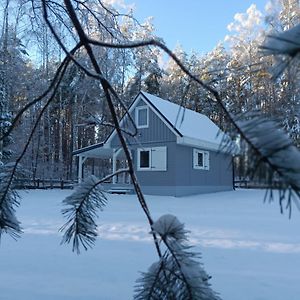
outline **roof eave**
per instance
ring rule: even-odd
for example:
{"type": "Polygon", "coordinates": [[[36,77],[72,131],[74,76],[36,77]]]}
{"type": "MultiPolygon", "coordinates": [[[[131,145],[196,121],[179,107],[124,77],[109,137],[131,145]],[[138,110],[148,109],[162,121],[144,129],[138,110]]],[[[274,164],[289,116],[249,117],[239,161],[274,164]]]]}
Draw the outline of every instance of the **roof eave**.
{"type": "Polygon", "coordinates": [[[181,136],[183,137],[177,137],[177,144],[191,147],[195,147],[203,149],[210,150],[218,152],[227,152],[222,149],[221,147],[221,143],[215,142],[206,141],[198,139],[185,136],[181,136]]]}

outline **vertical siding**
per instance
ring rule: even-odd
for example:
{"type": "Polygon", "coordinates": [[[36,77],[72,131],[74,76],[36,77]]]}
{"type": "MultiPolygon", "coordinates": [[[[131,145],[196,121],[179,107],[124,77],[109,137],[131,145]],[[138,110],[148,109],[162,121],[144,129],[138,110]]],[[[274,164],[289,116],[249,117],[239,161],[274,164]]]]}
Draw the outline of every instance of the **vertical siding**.
{"type": "Polygon", "coordinates": [[[167,171],[138,171],[136,165],[137,167],[137,148],[141,147],[137,145],[133,145],[133,157],[135,166],[135,170],[140,183],[143,186],[170,186],[174,187],[176,183],[176,162],[174,159],[174,155],[176,148],[176,142],[166,142],[162,143],[153,143],[146,145],[150,147],[163,146],[167,147],[167,171]]]}
{"type": "MultiPolygon", "coordinates": [[[[226,154],[209,151],[210,155],[210,170],[203,170],[193,169],[193,147],[189,147],[176,144],[176,136],[154,112],[149,107],[149,127],[139,129],[136,138],[132,138],[127,135],[126,138],[131,147],[135,166],[135,170],[142,188],[150,194],[156,194],[175,195],[175,196],[209,192],[224,190],[232,188],[232,173],[231,156],[226,154]],[[138,171],[136,167],[137,163],[137,148],[146,147],[167,146],[167,171],[138,171]]],[[[133,126],[129,123],[128,118],[123,121],[123,129],[133,131],[133,126]]],[[[120,147],[119,138],[115,135],[111,142],[112,147],[120,147]]],[[[146,104],[141,98],[136,106],[142,106],[146,104]]],[[[133,121],[135,117],[135,110],[132,114],[133,121]]]]}
{"type": "MultiPolygon", "coordinates": [[[[167,147],[167,171],[138,171],[136,167],[135,168],[139,180],[142,186],[153,186],[160,187],[164,186],[175,187],[175,186],[182,187],[191,187],[191,192],[194,187],[201,187],[203,188],[208,187],[210,191],[218,190],[225,187],[232,188],[232,173],[231,156],[226,154],[210,151],[210,170],[205,170],[193,169],[193,148],[178,145],[174,142],[166,142],[164,143],[152,143],[147,146],[152,147],[161,146],[163,145],[167,147]]],[[[137,165],[137,153],[136,149],[140,147],[135,144],[133,151],[133,157],[135,165],[137,165]]],[[[173,190],[169,192],[172,194],[173,190]]]]}
{"type": "Polygon", "coordinates": [[[177,167],[176,170],[176,185],[181,186],[227,186],[232,187],[232,173],[231,156],[223,153],[213,152],[215,151],[209,151],[210,159],[210,170],[193,169],[193,148],[177,145],[176,154],[177,167]]]}
{"type": "MultiPolygon", "coordinates": [[[[135,139],[127,135],[127,139],[130,145],[134,145],[143,144],[145,145],[153,143],[162,142],[172,142],[176,141],[176,136],[154,112],[149,107],[149,128],[144,128],[138,129],[138,133],[135,139]]],[[[130,124],[128,116],[124,121],[123,129],[127,131],[133,131],[133,126],[130,124]]],[[[118,147],[120,144],[118,137],[115,135],[111,142],[112,147],[118,147]]],[[[136,106],[141,106],[145,105],[145,102],[141,99],[136,106]]],[[[134,121],[135,115],[135,111],[131,114],[134,121]]]]}

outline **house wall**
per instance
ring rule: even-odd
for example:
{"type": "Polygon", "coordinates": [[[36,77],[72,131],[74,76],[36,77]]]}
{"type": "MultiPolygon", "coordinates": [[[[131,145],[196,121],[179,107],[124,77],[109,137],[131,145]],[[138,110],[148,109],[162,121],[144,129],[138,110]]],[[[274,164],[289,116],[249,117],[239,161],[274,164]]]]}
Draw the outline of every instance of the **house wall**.
{"type": "Polygon", "coordinates": [[[176,149],[176,145],[175,142],[165,142],[163,143],[154,143],[148,144],[149,147],[166,146],[167,148],[167,171],[151,171],[145,170],[141,171],[137,170],[137,148],[140,148],[140,145],[136,145],[133,147],[133,157],[135,165],[135,170],[139,181],[142,186],[142,191],[144,187],[154,187],[159,190],[162,190],[163,187],[167,187],[171,186],[174,187],[176,183],[176,163],[174,160],[174,153],[176,149]]]}
{"type": "MultiPolygon", "coordinates": [[[[176,144],[175,142],[169,142],[167,143],[152,143],[147,146],[151,147],[162,146],[167,146],[167,171],[139,171],[135,166],[135,170],[139,181],[145,194],[181,196],[188,195],[221,191],[232,190],[233,186],[232,177],[232,171],[231,156],[226,154],[213,151],[209,151],[210,155],[210,166],[209,170],[201,170],[193,168],[193,148],[176,144]]],[[[136,167],[137,165],[137,150],[140,146],[135,144],[132,148],[133,157],[136,167]]]]}
{"type": "MultiPolygon", "coordinates": [[[[166,195],[181,196],[191,194],[213,192],[232,189],[232,177],[231,156],[221,153],[210,151],[210,170],[205,170],[193,169],[193,148],[176,144],[176,136],[156,114],[149,108],[149,128],[139,128],[136,139],[126,136],[132,151],[135,169],[140,184],[144,193],[149,194],[166,195]],[[137,148],[148,147],[156,147],[159,146],[167,146],[167,171],[151,171],[145,170],[141,171],[137,170],[137,148]]],[[[111,141],[111,147],[116,148],[120,147],[120,143],[116,134],[111,141]]],[[[123,126],[126,130],[133,130],[133,126],[129,124],[128,120],[124,119],[123,126]]],[[[146,105],[142,98],[137,105],[140,106],[146,105]]],[[[133,110],[132,115],[133,121],[135,116],[135,112],[133,110]]]]}
{"type": "MultiPolygon", "coordinates": [[[[166,142],[164,143],[172,142],[176,142],[176,137],[174,133],[168,128],[156,114],[149,108],[149,128],[142,128],[138,129],[138,135],[134,138],[130,137],[129,135],[125,135],[130,145],[142,144],[146,146],[148,144],[160,142],[166,142]]],[[[126,116],[123,122],[123,129],[133,132],[134,128],[126,116]]],[[[118,137],[116,134],[111,141],[111,147],[116,148],[120,146],[120,142],[118,137]]],[[[146,104],[142,99],[138,102],[137,106],[142,106],[146,104]]],[[[135,115],[134,110],[131,115],[134,121],[135,115]]]]}
{"type": "Polygon", "coordinates": [[[176,196],[179,196],[187,194],[192,194],[232,190],[233,186],[231,156],[222,152],[209,151],[210,159],[210,165],[209,170],[193,169],[193,147],[188,147],[180,145],[176,145],[175,160],[177,164],[176,171],[176,196]]]}

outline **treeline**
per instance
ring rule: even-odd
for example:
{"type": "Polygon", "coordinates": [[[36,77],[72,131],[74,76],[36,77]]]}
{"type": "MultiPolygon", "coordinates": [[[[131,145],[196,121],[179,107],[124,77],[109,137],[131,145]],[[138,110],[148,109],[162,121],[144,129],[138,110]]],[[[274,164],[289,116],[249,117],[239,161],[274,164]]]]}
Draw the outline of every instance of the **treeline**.
{"type": "MultiPolygon", "coordinates": [[[[12,152],[11,160],[15,160],[20,154],[34,129],[33,137],[21,163],[31,178],[55,178],[72,179],[76,177],[76,164],[72,155],[73,150],[102,141],[112,129],[110,115],[100,87],[82,72],[76,64],[70,65],[66,70],[52,101],[47,105],[48,100],[38,101],[38,97],[46,91],[63,59],[64,54],[41,17],[41,8],[38,1],[7,0],[2,3],[0,53],[0,130],[5,131],[5,127],[14,116],[31,101],[37,100],[16,123],[10,139],[0,145],[2,151],[8,147],[12,152]]],[[[274,81],[269,72],[274,64],[273,58],[262,56],[260,47],[266,35],[286,30],[298,24],[300,20],[299,1],[281,0],[268,5],[266,12],[262,15],[253,4],[244,14],[238,14],[229,26],[229,35],[210,52],[204,55],[197,53],[188,54],[179,46],[173,51],[177,56],[192,73],[218,90],[229,110],[236,114],[243,114],[250,111],[262,113],[279,121],[291,137],[296,145],[300,146],[299,101],[299,67],[291,65],[274,81]]],[[[193,81],[171,60],[163,63],[161,51],[153,47],[126,49],[98,48],[93,48],[105,76],[114,86],[127,106],[141,89],[176,102],[206,115],[230,134],[232,129],[210,94],[193,81]]],[[[154,38],[154,28],[149,19],[140,25],[128,11],[125,17],[112,7],[99,6],[99,2],[91,0],[87,5],[98,15],[102,23],[85,17],[84,6],[80,10],[81,20],[90,36],[100,41],[108,43],[125,42],[154,38]]],[[[61,20],[57,20],[57,32],[63,40],[68,42],[71,50],[74,41],[71,28],[61,20]]],[[[247,154],[237,158],[237,175],[245,177],[247,173],[247,154]]],[[[84,50],[76,53],[76,57],[82,66],[89,67],[84,50]]],[[[115,102],[120,118],[124,112],[122,104],[115,102]]],[[[232,131],[233,138],[237,138],[232,131]]]]}

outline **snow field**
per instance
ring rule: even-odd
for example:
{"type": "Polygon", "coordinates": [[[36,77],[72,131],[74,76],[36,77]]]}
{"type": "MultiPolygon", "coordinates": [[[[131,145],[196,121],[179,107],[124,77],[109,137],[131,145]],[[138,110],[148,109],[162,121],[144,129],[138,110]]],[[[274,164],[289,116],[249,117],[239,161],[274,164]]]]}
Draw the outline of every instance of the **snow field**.
{"type": "MultiPolygon", "coordinates": [[[[70,245],[60,245],[61,235],[58,231],[64,221],[60,213],[62,207],[61,202],[72,191],[51,190],[22,192],[22,203],[17,213],[24,229],[23,237],[16,242],[7,236],[3,236],[0,245],[0,300],[38,300],[105,299],[109,300],[132,299],[135,280],[139,277],[139,272],[147,269],[156,258],[155,251],[144,215],[134,195],[108,195],[109,201],[105,211],[99,213],[99,238],[94,248],[79,255],[72,253],[70,245]]],[[[186,225],[186,229],[190,230],[190,240],[196,251],[200,251],[206,271],[212,276],[211,282],[214,289],[219,292],[223,300],[287,299],[292,300],[299,300],[300,288],[298,281],[300,274],[300,239],[298,230],[300,223],[300,214],[295,208],[291,220],[285,215],[280,215],[278,203],[263,204],[264,191],[252,190],[240,190],[233,192],[227,192],[178,198],[153,196],[146,196],[154,220],[165,214],[174,214],[186,225]]]]}

